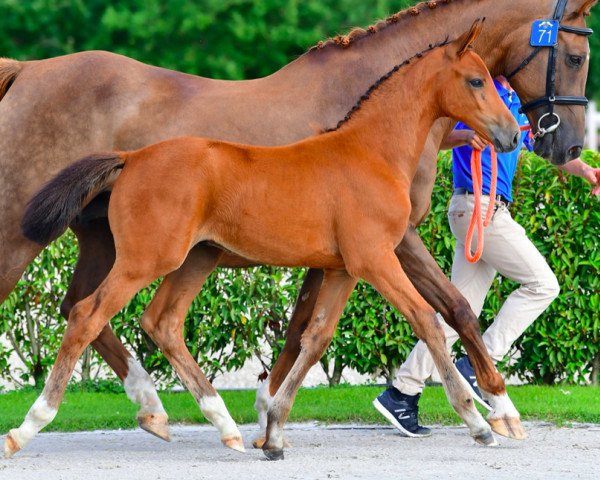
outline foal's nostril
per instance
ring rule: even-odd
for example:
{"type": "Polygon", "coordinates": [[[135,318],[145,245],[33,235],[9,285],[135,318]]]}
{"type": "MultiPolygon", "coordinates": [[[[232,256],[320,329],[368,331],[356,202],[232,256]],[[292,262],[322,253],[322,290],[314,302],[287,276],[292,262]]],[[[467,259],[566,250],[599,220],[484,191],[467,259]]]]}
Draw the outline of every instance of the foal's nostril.
{"type": "Polygon", "coordinates": [[[517,132],[514,137],[513,139],[512,146],[513,147],[512,150],[514,150],[517,146],[519,142],[520,138],[520,132],[517,132]]]}
{"type": "Polygon", "coordinates": [[[581,154],[582,150],[582,146],[573,146],[568,150],[568,154],[571,160],[578,158],[581,154]]]}

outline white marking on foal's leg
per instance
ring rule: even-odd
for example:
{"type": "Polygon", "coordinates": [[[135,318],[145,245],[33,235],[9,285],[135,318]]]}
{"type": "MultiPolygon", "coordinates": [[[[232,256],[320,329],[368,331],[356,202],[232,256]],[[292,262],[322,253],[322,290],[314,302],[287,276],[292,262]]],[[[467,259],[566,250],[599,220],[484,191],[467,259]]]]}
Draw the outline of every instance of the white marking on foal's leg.
{"type": "Polygon", "coordinates": [[[260,431],[260,435],[266,435],[267,421],[267,416],[268,410],[273,401],[273,398],[270,394],[269,385],[270,387],[270,380],[268,377],[261,385],[257,390],[256,399],[254,406],[255,409],[258,413],[258,419],[260,431]]]}
{"type": "Polygon", "coordinates": [[[166,441],[171,441],[168,423],[168,416],[159,398],[154,384],[150,376],[134,358],[130,357],[128,361],[128,373],[124,381],[124,387],[127,395],[132,402],[138,403],[141,407],[136,416],[140,427],[144,430],[166,441]]]}
{"type": "Polygon", "coordinates": [[[217,394],[216,396],[207,396],[200,398],[199,405],[201,410],[206,418],[219,430],[222,443],[228,447],[241,452],[245,452],[241,434],[238,429],[236,424],[230,415],[221,397],[217,394]]]}
{"type": "Polygon", "coordinates": [[[21,449],[31,441],[39,431],[51,422],[55,417],[57,413],[57,409],[51,408],[47,403],[43,393],[34,403],[28,412],[23,423],[19,428],[10,430],[9,437],[5,443],[5,456],[9,457],[17,451],[21,449]],[[9,439],[16,443],[17,449],[10,449],[10,444],[9,439]]]}
{"type": "Polygon", "coordinates": [[[146,414],[159,413],[166,413],[161,401],[158,396],[153,380],[136,359],[130,357],[128,361],[128,373],[123,382],[126,394],[131,401],[137,403],[141,406],[138,416],[146,414]]]}
{"type": "Polygon", "coordinates": [[[487,417],[487,421],[492,427],[494,431],[501,435],[511,438],[518,439],[522,439],[526,438],[526,433],[521,423],[519,413],[506,392],[500,395],[493,395],[481,390],[483,397],[490,403],[492,410],[487,417]]]}

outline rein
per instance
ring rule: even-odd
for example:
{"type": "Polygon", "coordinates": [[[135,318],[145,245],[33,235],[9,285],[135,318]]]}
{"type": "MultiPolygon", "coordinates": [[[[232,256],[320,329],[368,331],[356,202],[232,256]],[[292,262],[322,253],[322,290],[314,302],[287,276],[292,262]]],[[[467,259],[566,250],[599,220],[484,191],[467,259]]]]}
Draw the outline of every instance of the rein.
{"type": "Polygon", "coordinates": [[[509,81],[524,68],[541,52],[542,48],[549,48],[546,82],[546,95],[528,102],[521,107],[521,112],[525,113],[547,105],[549,110],[538,119],[537,130],[534,134],[534,139],[541,138],[547,134],[555,131],[561,123],[560,117],[554,110],[554,105],[566,105],[587,106],[589,100],[584,96],[556,96],[556,69],[559,31],[582,36],[588,36],[593,34],[593,29],[561,25],[560,22],[564,14],[568,0],[558,0],[552,20],[541,20],[533,23],[530,43],[534,50],[523,60],[519,66],[505,77],[509,81]],[[542,127],[542,121],[547,118],[555,120],[546,127],[542,127]]]}
{"type": "MultiPolygon", "coordinates": [[[[484,228],[488,226],[493,215],[495,204],[497,184],[498,163],[497,162],[497,153],[493,145],[489,145],[491,156],[491,180],[489,196],[490,200],[486,211],[485,220],[482,216],[482,211],[481,200],[483,195],[482,158],[482,150],[474,149],[471,156],[471,169],[473,184],[474,204],[474,208],[466,236],[464,254],[468,262],[473,263],[477,263],[480,259],[482,255],[484,247],[484,228]],[[477,246],[475,252],[471,254],[471,244],[475,230],[477,230],[477,246]]],[[[522,132],[530,129],[529,125],[519,127],[522,132]]]]}

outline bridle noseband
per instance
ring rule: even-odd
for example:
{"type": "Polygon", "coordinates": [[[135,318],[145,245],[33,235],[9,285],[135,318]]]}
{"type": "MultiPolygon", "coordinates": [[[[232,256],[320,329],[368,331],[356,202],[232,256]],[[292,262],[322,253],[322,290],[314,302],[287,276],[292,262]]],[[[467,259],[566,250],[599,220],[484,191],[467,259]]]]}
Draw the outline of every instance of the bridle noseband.
{"type": "Polygon", "coordinates": [[[587,106],[589,100],[584,96],[557,96],[555,84],[558,42],[558,31],[583,36],[590,36],[594,31],[590,28],[581,28],[559,24],[565,11],[568,0],[558,0],[552,20],[534,22],[532,29],[532,36],[531,43],[534,49],[513,72],[506,76],[509,81],[532,61],[543,48],[549,48],[549,53],[546,82],[546,95],[531,101],[523,105],[520,110],[523,113],[548,105],[548,111],[539,118],[536,132],[533,137],[537,139],[555,131],[559,126],[561,122],[560,116],[554,110],[554,105],[568,105],[587,106]],[[543,34],[548,34],[549,39],[554,34],[556,40],[552,43],[542,41],[543,34]],[[554,122],[546,127],[542,127],[542,121],[546,118],[555,118],[554,122]],[[540,36],[539,41],[535,41],[534,34],[537,22],[540,36]]]}

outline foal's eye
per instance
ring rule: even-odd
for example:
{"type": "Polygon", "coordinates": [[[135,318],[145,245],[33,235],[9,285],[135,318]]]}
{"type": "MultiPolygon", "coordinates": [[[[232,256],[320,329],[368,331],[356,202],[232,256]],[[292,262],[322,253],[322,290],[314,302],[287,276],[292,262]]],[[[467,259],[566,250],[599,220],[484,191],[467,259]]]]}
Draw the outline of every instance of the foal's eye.
{"type": "Polygon", "coordinates": [[[584,57],[576,55],[568,55],[567,60],[568,65],[575,68],[578,68],[582,66],[584,62],[584,57]]]}
{"type": "Polygon", "coordinates": [[[475,88],[482,88],[484,85],[484,83],[482,79],[473,79],[469,81],[469,83],[470,85],[475,88]]]}

